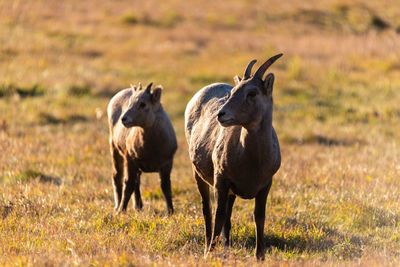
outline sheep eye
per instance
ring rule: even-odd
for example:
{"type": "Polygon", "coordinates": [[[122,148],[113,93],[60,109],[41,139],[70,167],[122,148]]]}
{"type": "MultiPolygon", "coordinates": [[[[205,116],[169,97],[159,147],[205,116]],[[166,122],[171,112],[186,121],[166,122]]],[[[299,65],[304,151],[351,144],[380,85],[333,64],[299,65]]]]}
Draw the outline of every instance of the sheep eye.
{"type": "Polygon", "coordinates": [[[143,108],[147,105],[143,102],[141,102],[139,106],[139,108],[143,108]]]}
{"type": "Polygon", "coordinates": [[[249,92],[247,96],[252,98],[256,96],[256,92],[254,91],[250,91],[252,92],[249,92]]]}

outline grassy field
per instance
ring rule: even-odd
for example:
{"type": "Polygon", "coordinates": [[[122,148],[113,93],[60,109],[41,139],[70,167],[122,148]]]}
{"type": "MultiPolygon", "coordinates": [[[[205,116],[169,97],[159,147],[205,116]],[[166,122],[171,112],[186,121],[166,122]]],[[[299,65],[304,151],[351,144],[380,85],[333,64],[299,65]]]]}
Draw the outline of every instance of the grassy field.
{"type": "Polygon", "coordinates": [[[265,227],[265,241],[268,246],[266,264],[280,266],[341,265],[386,266],[400,264],[400,6],[397,0],[375,1],[318,0],[298,1],[225,1],[166,1],[90,0],[84,1],[0,0],[0,265],[179,265],[254,265],[255,234],[252,216],[254,201],[236,200],[232,217],[233,248],[227,254],[220,243],[208,259],[203,259],[204,229],[200,198],[191,170],[183,128],[183,116],[186,103],[200,87],[215,82],[233,83],[232,76],[242,73],[250,59],[262,61],[279,52],[285,55],[271,69],[276,75],[274,95],[274,125],[280,140],[282,152],[282,166],[276,176],[268,199],[265,227]],[[145,84],[151,81],[164,86],[162,102],[173,122],[178,138],[178,149],[172,174],[173,194],[176,214],[167,216],[157,174],[145,174],[142,179],[144,210],[137,213],[131,204],[126,215],[114,215],[106,108],[110,97],[119,90],[140,81],[145,84]]]}

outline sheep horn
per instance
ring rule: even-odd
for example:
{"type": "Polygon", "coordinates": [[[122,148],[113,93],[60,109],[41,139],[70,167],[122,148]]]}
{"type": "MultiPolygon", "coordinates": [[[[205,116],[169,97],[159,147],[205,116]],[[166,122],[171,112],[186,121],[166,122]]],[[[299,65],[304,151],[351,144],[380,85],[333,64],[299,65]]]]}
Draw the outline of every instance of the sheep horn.
{"type": "Polygon", "coordinates": [[[244,80],[245,80],[249,78],[250,78],[251,74],[251,71],[253,66],[256,62],[256,60],[253,60],[249,62],[244,73],[243,81],[244,80]]]}
{"type": "Polygon", "coordinates": [[[258,78],[262,80],[264,74],[270,65],[271,65],[279,58],[284,54],[281,53],[274,56],[269,59],[258,68],[254,75],[255,78],[258,78]]]}
{"type": "Polygon", "coordinates": [[[152,82],[148,84],[145,91],[148,93],[150,93],[150,90],[153,83],[152,82]]]}

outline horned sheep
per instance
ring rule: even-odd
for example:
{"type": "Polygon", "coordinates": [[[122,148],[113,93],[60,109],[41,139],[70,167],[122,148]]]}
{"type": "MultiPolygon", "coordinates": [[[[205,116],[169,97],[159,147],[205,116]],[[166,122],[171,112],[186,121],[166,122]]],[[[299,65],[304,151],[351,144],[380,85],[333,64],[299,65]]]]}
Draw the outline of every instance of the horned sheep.
{"type": "Polygon", "coordinates": [[[271,58],[259,67],[252,77],[251,70],[256,60],[251,61],[246,68],[243,79],[238,76],[234,76],[235,86],[219,83],[209,85],[197,92],[187,105],[185,113],[185,133],[189,146],[189,153],[197,186],[202,198],[203,214],[205,219],[206,241],[206,256],[215,245],[216,239],[223,230],[224,248],[230,247],[231,212],[236,196],[246,199],[255,198],[254,218],[256,227],[256,259],[265,259],[265,250],[263,238],[266,202],[272,183],[273,175],[280,169],[281,159],[280,149],[277,136],[272,124],[273,101],[272,96],[274,76],[271,72],[263,79],[264,74],[270,65],[283,55],[279,54],[271,58]],[[216,206],[213,231],[211,231],[212,226],[210,192],[210,186],[214,187],[216,206]]]}

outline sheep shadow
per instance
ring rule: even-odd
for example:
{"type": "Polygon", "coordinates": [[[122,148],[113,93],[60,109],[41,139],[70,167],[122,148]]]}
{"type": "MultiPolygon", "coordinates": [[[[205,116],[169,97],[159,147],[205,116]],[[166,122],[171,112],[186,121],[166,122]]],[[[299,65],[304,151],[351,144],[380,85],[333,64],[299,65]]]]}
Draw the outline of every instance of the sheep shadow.
{"type": "MultiPolygon", "coordinates": [[[[353,234],[340,232],[336,229],[323,223],[309,223],[301,222],[294,218],[290,218],[285,221],[285,227],[296,227],[303,229],[307,232],[312,229],[317,229],[324,234],[319,237],[310,235],[305,233],[291,233],[284,235],[281,233],[275,233],[267,232],[264,236],[264,243],[267,249],[267,253],[282,252],[294,252],[297,254],[305,253],[310,254],[323,253],[332,255],[335,257],[343,259],[348,259],[361,258],[363,251],[363,245],[368,241],[361,237],[353,234]]],[[[234,247],[243,248],[247,250],[254,250],[256,246],[256,237],[253,229],[252,233],[247,236],[232,236],[233,244],[234,247]]]]}
{"type": "MultiPolygon", "coordinates": [[[[295,254],[299,255],[304,254],[308,254],[312,255],[319,254],[323,257],[330,255],[336,258],[348,260],[359,258],[363,255],[363,245],[369,241],[366,239],[350,233],[343,233],[331,226],[321,223],[308,223],[300,222],[296,219],[286,219],[285,223],[285,227],[296,227],[303,230],[299,233],[291,233],[284,235],[280,233],[267,232],[264,235],[264,244],[266,248],[266,253],[269,254],[281,253],[290,255],[295,254]],[[311,229],[318,229],[325,234],[321,237],[313,237],[307,234],[311,229]]],[[[201,253],[205,246],[204,233],[204,228],[199,226],[192,232],[188,232],[184,231],[177,236],[174,241],[174,249],[180,249],[189,245],[190,249],[193,253],[201,253]]],[[[238,234],[233,228],[231,233],[232,247],[232,251],[247,251],[252,254],[256,246],[255,229],[248,229],[243,233],[238,234]]],[[[217,247],[223,248],[221,235],[217,247]]]]}

